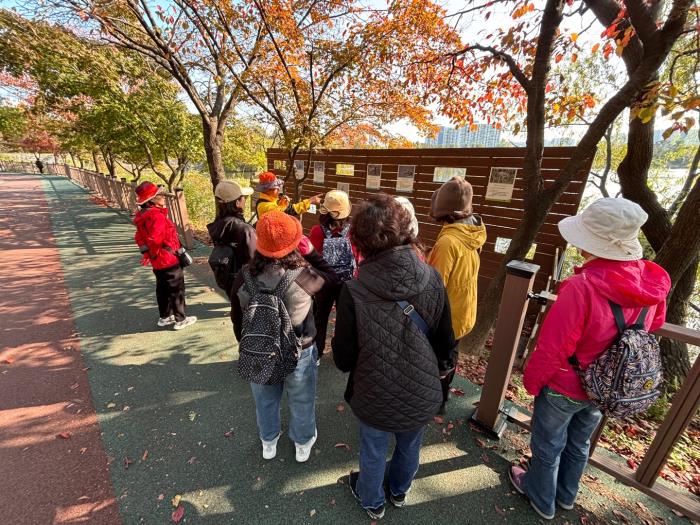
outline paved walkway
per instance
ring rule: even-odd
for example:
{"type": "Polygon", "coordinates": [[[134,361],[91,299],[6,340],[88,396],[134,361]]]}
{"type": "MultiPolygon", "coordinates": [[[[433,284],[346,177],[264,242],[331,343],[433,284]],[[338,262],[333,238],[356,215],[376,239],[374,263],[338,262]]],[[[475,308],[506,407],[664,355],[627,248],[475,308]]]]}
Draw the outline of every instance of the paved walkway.
{"type": "MultiPolygon", "coordinates": [[[[361,524],[370,522],[338,479],[357,466],[357,425],[349,408],[341,400],[346,378],[334,368],[331,357],[324,358],[320,369],[317,412],[320,438],[307,465],[296,464],[292,442],[282,438],[275,461],[262,461],[249,388],[235,371],[236,349],[225,300],[213,290],[206,268],[187,270],[188,313],[199,316],[201,322],[181,332],[157,329],[153,274],[141,266],[127,215],[91,204],[85,192],[64,178],[0,175],[0,235],[4,270],[1,275],[0,313],[4,319],[0,355],[0,491],[3,522],[15,524],[74,523],[171,523],[172,499],[179,494],[185,511],[182,523],[209,524],[361,524]],[[55,436],[64,431],[72,432],[69,440],[55,436]]],[[[490,442],[467,424],[479,391],[461,378],[457,385],[466,395],[452,400],[443,424],[432,424],[425,440],[420,470],[406,509],[388,509],[383,524],[541,522],[522,499],[511,491],[504,473],[509,462],[522,454],[528,438],[514,430],[501,442],[490,442]]],[[[645,518],[648,522],[687,523],[664,507],[592,469],[574,512],[559,512],[555,523],[608,523],[645,518]]]]}

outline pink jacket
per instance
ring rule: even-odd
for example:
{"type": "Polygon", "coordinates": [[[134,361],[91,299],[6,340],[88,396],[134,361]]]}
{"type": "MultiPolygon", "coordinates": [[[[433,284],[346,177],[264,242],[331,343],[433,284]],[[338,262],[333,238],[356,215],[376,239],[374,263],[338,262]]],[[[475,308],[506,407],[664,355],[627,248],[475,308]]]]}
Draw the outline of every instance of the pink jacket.
{"type": "Polygon", "coordinates": [[[585,400],[587,396],[576,373],[568,362],[568,358],[575,353],[581,365],[584,369],[613,343],[618,333],[608,299],[622,306],[627,323],[632,325],[636,321],[643,307],[649,307],[645,327],[652,333],[664,323],[666,308],[665,300],[670,288],[670,278],[665,270],[653,262],[642,260],[621,262],[603,259],[594,259],[575,269],[575,275],[565,280],[560,286],[558,298],[549,311],[544,321],[535,350],[526,367],[524,374],[524,386],[530,394],[537,396],[545,386],[574,399],[585,400]]]}

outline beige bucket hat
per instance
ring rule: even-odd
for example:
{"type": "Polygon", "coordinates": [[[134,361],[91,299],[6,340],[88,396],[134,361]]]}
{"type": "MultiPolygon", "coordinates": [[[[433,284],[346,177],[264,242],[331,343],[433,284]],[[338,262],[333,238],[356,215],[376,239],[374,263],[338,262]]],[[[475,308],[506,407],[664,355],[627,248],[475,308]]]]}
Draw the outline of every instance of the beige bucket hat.
{"type": "Polygon", "coordinates": [[[643,249],[638,238],[641,226],[646,222],[648,216],[638,204],[623,198],[602,198],[592,203],[578,215],[565,218],[557,224],[561,234],[569,243],[595,256],[606,259],[621,261],[627,261],[641,259],[643,254],[643,249]]]}

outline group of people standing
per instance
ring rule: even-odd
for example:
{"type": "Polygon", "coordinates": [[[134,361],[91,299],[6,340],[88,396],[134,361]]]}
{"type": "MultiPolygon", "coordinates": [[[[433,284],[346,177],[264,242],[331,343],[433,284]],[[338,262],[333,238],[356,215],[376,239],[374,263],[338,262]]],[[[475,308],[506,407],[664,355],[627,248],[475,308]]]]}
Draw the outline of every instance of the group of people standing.
{"type": "MultiPolygon", "coordinates": [[[[331,311],[336,308],[335,328],[331,342],[334,364],[349,375],[344,395],[360,425],[360,469],[347,478],[350,489],[372,520],[383,518],[387,498],[395,508],[404,505],[419,465],[419,454],[426,427],[436,414],[444,412],[454,371],[454,351],[460,341],[475,325],[480,250],[486,240],[486,226],[472,208],[472,186],[459,176],[443,184],[432,196],[430,215],[442,228],[432,249],[426,253],[418,238],[418,225],[411,201],[379,193],[352,205],[346,192],[335,190],[293,203],[281,193],[283,182],[268,171],[259,175],[256,227],[247,224],[242,213],[252,190],[227,179],[214,188],[218,214],[208,229],[214,244],[233,246],[236,272],[227,291],[234,333],[239,343],[256,312],[252,299],[262,288],[280,297],[300,345],[295,368],[273,385],[251,382],[263,459],[274,459],[282,429],[280,414],[283,391],[287,392],[290,438],[295,444],[297,462],[306,462],[318,437],[315,408],[318,367],[325,350],[331,311]],[[319,223],[305,236],[298,217],[318,207],[319,223]],[[396,442],[390,462],[385,461],[391,440],[396,442]]],[[[616,336],[615,319],[600,305],[611,299],[621,303],[628,321],[636,319],[643,308],[650,309],[645,328],[654,329],[663,323],[665,298],[670,286],[667,274],[655,264],[643,260],[637,236],[646,216],[639,206],[624,199],[601,199],[579,216],[562,221],[560,229],[564,238],[581,249],[587,263],[561,287],[560,296],[546,319],[537,348],[525,372],[525,386],[535,397],[530,471],[514,465],[508,473],[514,488],[527,496],[536,512],[545,519],[553,519],[555,503],[566,509],[572,508],[586,461],[590,437],[601,415],[587,400],[575,371],[566,360],[576,353],[582,366],[587,366],[616,336]]],[[[159,289],[181,276],[169,253],[180,246],[168,228],[152,228],[165,214],[155,195],[138,191],[141,208],[134,223],[148,222],[150,234],[137,234],[137,245],[146,247],[143,259],[153,265],[159,289]]],[[[184,323],[184,286],[172,301],[163,301],[157,290],[160,313],[159,325],[184,323]]]]}

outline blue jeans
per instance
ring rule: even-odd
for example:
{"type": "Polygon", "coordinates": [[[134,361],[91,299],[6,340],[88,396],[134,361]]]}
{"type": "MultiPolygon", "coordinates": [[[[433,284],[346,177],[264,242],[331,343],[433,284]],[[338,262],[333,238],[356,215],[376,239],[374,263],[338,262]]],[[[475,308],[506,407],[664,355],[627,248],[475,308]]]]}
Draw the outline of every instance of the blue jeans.
{"type": "Polygon", "coordinates": [[[293,373],[287,376],[283,383],[275,385],[263,385],[251,383],[251,387],[256,407],[256,414],[260,438],[265,441],[273,441],[280,433],[281,427],[280,407],[283,392],[286,388],[290,415],[289,428],[289,436],[296,444],[304,444],[313,438],[316,429],[315,416],[315,405],[317,374],[317,357],[316,347],[312,345],[302,351],[296,368],[293,373]]]}
{"type": "Polygon", "coordinates": [[[389,489],[392,495],[399,496],[406,494],[410,488],[419,466],[419,453],[425,431],[425,426],[413,431],[393,433],[382,431],[360,422],[360,470],[356,488],[363,508],[377,508],[385,503],[384,481],[386,466],[386,458],[390,437],[395,436],[396,444],[388,469],[388,477],[389,489]]]}
{"type": "Polygon", "coordinates": [[[575,401],[546,387],[536,397],[532,423],[531,444],[532,458],[529,470],[523,477],[523,490],[542,513],[554,514],[556,499],[566,505],[573,505],[578,491],[580,479],[587,463],[590,445],[590,438],[601,420],[601,412],[588,401],[575,401]]]}

